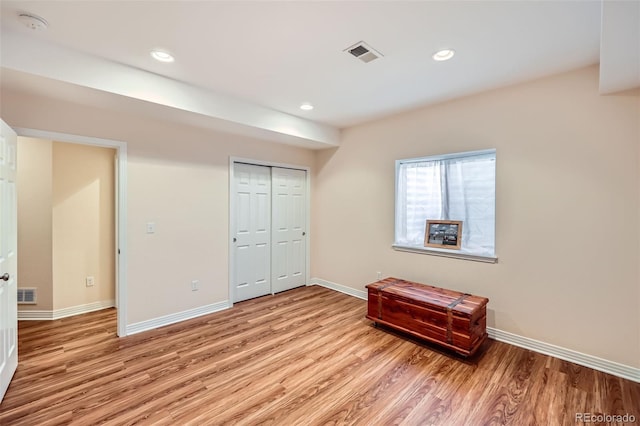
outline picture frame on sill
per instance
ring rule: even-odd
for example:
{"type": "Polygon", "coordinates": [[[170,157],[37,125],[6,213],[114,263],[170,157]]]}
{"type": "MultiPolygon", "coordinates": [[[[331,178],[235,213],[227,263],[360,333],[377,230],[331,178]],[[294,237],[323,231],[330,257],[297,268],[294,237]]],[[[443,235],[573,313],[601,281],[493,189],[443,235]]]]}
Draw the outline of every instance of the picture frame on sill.
{"type": "Polygon", "coordinates": [[[424,246],[428,247],[457,250],[460,250],[462,239],[462,221],[442,220],[427,220],[426,222],[424,246]]]}

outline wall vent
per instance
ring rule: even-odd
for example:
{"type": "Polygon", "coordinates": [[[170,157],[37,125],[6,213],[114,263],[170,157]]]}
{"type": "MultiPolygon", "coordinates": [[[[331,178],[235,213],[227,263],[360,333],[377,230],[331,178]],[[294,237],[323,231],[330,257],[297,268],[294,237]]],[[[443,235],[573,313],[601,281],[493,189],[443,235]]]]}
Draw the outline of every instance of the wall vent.
{"type": "Polygon", "coordinates": [[[382,54],[371,47],[364,42],[360,41],[344,50],[363,62],[368,63],[383,56],[382,54]]]}
{"type": "Polygon", "coordinates": [[[17,300],[18,304],[37,304],[36,299],[37,294],[36,292],[37,288],[17,288],[17,300]]]}

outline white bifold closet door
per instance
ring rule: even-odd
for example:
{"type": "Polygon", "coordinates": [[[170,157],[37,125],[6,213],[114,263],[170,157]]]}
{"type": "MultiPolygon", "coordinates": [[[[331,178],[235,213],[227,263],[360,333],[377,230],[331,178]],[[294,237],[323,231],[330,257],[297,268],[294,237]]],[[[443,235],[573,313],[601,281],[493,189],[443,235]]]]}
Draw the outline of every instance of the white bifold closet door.
{"type": "Polygon", "coordinates": [[[234,293],[233,300],[237,302],[298,287],[306,284],[306,172],[302,170],[234,163],[234,218],[235,228],[233,240],[234,255],[232,276],[234,293]]]}

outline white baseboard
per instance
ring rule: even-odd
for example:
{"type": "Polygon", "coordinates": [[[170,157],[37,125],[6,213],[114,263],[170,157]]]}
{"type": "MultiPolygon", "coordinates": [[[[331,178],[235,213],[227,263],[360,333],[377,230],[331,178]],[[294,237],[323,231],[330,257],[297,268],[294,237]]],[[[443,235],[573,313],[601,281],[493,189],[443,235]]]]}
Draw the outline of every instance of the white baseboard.
{"type": "MultiPolygon", "coordinates": [[[[572,350],[493,328],[487,326],[487,332],[490,338],[499,341],[570,362],[640,383],[640,368],[629,366],[572,350]]],[[[367,300],[367,292],[317,278],[311,278],[309,285],[318,285],[362,299],[367,300]]]]}
{"type": "Polygon", "coordinates": [[[230,301],[222,301],[181,312],[160,317],[132,324],[126,326],[126,335],[130,335],[150,330],[182,321],[213,313],[230,308],[231,306],[230,301]]]}
{"type": "Polygon", "coordinates": [[[353,296],[360,299],[367,300],[367,292],[362,290],[353,289],[353,288],[321,279],[317,278],[311,278],[308,285],[318,285],[324,287],[343,293],[353,296]]]}
{"type": "Polygon", "coordinates": [[[579,352],[515,334],[490,327],[487,327],[487,332],[490,338],[499,341],[570,362],[640,383],[640,369],[579,352]]]}
{"type": "Polygon", "coordinates": [[[114,307],[116,302],[112,299],[110,300],[100,301],[87,304],[74,306],[55,310],[18,310],[18,320],[55,320],[71,316],[78,315],[114,307]]]}

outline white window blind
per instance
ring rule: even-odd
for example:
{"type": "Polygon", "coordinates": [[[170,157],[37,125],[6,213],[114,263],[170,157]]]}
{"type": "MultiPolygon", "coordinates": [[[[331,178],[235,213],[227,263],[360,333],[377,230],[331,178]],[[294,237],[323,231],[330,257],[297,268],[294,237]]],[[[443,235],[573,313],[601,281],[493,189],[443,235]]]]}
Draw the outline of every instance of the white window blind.
{"type": "Polygon", "coordinates": [[[495,256],[495,173],[496,151],[488,150],[414,159],[400,160],[396,161],[396,203],[395,246],[424,248],[425,226],[427,220],[463,220],[461,249],[455,251],[464,254],[491,257],[495,256]]]}

